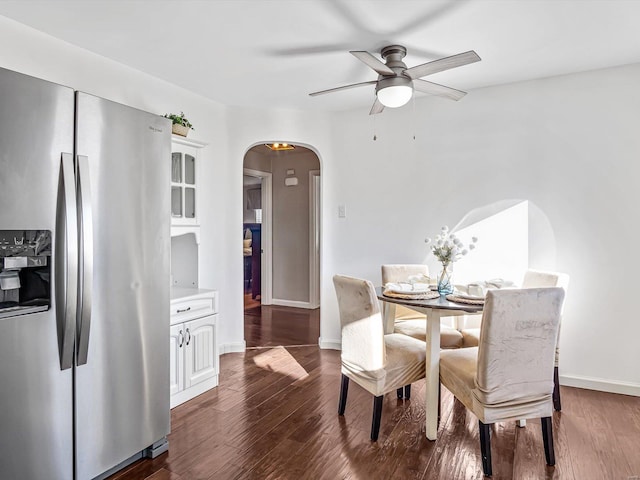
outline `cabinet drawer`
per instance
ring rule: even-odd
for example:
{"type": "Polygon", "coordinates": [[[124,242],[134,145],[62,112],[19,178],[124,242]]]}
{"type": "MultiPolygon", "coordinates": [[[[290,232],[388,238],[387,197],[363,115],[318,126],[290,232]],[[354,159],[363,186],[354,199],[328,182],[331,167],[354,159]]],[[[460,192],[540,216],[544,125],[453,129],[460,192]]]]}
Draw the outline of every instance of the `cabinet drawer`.
{"type": "Polygon", "coordinates": [[[207,297],[208,298],[185,299],[187,300],[176,301],[171,303],[171,317],[170,321],[171,325],[217,313],[217,307],[215,297],[207,297]]]}

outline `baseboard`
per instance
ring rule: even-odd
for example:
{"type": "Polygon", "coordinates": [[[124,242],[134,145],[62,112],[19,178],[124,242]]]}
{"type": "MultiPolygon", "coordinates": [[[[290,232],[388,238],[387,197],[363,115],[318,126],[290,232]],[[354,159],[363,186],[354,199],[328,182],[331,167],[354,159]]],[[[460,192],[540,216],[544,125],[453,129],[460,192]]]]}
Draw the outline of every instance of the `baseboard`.
{"type": "Polygon", "coordinates": [[[340,340],[328,339],[324,339],[320,337],[318,342],[321,349],[341,350],[341,342],[340,340]]]}
{"type": "Polygon", "coordinates": [[[218,384],[219,376],[217,373],[216,375],[193,386],[185,389],[175,394],[170,396],[170,408],[172,409],[181,404],[217,386],[218,384]]]}
{"type": "Polygon", "coordinates": [[[244,353],[246,350],[246,341],[241,342],[224,344],[219,345],[219,350],[220,354],[233,353],[244,353]]]}
{"type": "Polygon", "coordinates": [[[307,302],[298,301],[294,301],[278,299],[273,298],[271,304],[274,305],[282,306],[299,308],[308,309],[312,309],[316,308],[311,303],[307,302]]]}
{"type": "Polygon", "coordinates": [[[604,379],[571,375],[559,375],[560,385],[580,388],[634,396],[640,396],[640,384],[636,384],[628,382],[614,381],[604,379]]]}

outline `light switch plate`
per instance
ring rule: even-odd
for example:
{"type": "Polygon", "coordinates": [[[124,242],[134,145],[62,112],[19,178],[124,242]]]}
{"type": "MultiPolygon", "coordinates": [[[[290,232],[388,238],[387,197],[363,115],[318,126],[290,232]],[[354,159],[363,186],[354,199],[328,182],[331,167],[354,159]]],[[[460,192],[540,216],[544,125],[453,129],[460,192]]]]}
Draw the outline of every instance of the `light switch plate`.
{"type": "Polygon", "coordinates": [[[342,204],[338,206],[338,217],[341,218],[346,218],[346,206],[343,204],[342,204]]]}

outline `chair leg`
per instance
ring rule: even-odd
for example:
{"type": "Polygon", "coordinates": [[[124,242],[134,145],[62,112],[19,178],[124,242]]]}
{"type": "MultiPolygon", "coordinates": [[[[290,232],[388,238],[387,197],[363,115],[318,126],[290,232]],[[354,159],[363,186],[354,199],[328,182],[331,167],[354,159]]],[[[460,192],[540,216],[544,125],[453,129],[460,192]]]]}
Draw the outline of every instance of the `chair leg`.
{"type": "Polygon", "coordinates": [[[543,440],[544,444],[545,456],[547,465],[551,466],[555,465],[555,458],[553,440],[552,421],[552,417],[545,417],[541,419],[543,440]]]}
{"type": "Polygon", "coordinates": [[[491,476],[492,474],[491,456],[490,439],[490,430],[491,424],[485,424],[479,420],[480,442],[483,470],[485,476],[491,476]]]}
{"type": "Polygon", "coordinates": [[[374,397],[373,414],[371,433],[371,441],[377,441],[380,427],[382,408],[384,395],[374,397]]]}
{"type": "Polygon", "coordinates": [[[437,424],[439,427],[441,416],[441,392],[442,384],[440,383],[438,383],[438,405],[437,420],[437,424]]]}
{"type": "Polygon", "coordinates": [[[398,399],[402,399],[403,397],[403,387],[401,387],[397,389],[397,397],[398,399]]]}
{"type": "Polygon", "coordinates": [[[348,393],[349,379],[346,375],[342,374],[339,403],[338,414],[342,416],[344,413],[346,407],[347,395],[348,393]]]}
{"type": "Polygon", "coordinates": [[[554,409],[557,411],[561,411],[561,402],[560,393],[559,378],[558,369],[557,365],[554,369],[554,383],[553,396],[552,394],[554,409]]]}

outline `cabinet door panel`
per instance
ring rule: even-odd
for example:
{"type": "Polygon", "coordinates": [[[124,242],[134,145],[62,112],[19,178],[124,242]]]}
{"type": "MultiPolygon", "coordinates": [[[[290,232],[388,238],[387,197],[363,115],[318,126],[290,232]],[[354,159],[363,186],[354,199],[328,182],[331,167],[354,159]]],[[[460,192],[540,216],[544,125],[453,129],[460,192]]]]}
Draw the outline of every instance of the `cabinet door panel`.
{"type": "Polygon", "coordinates": [[[196,182],[195,177],[196,176],[195,169],[195,158],[193,155],[185,154],[185,183],[192,185],[195,185],[196,182]]]}
{"type": "Polygon", "coordinates": [[[186,334],[188,341],[185,352],[185,387],[189,387],[208,379],[216,375],[218,371],[217,359],[218,357],[215,353],[217,347],[215,316],[211,315],[206,317],[185,323],[186,330],[186,334]]]}
{"type": "Polygon", "coordinates": [[[173,225],[198,225],[197,217],[199,208],[198,201],[197,185],[198,181],[198,154],[199,150],[204,144],[200,145],[199,142],[174,138],[172,142],[172,161],[171,165],[172,177],[172,199],[171,220],[173,225]]]}
{"type": "Polygon", "coordinates": [[[170,394],[173,395],[183,390],[184,386],[184,325],[180,324],[170,327],[170,394]]]}

